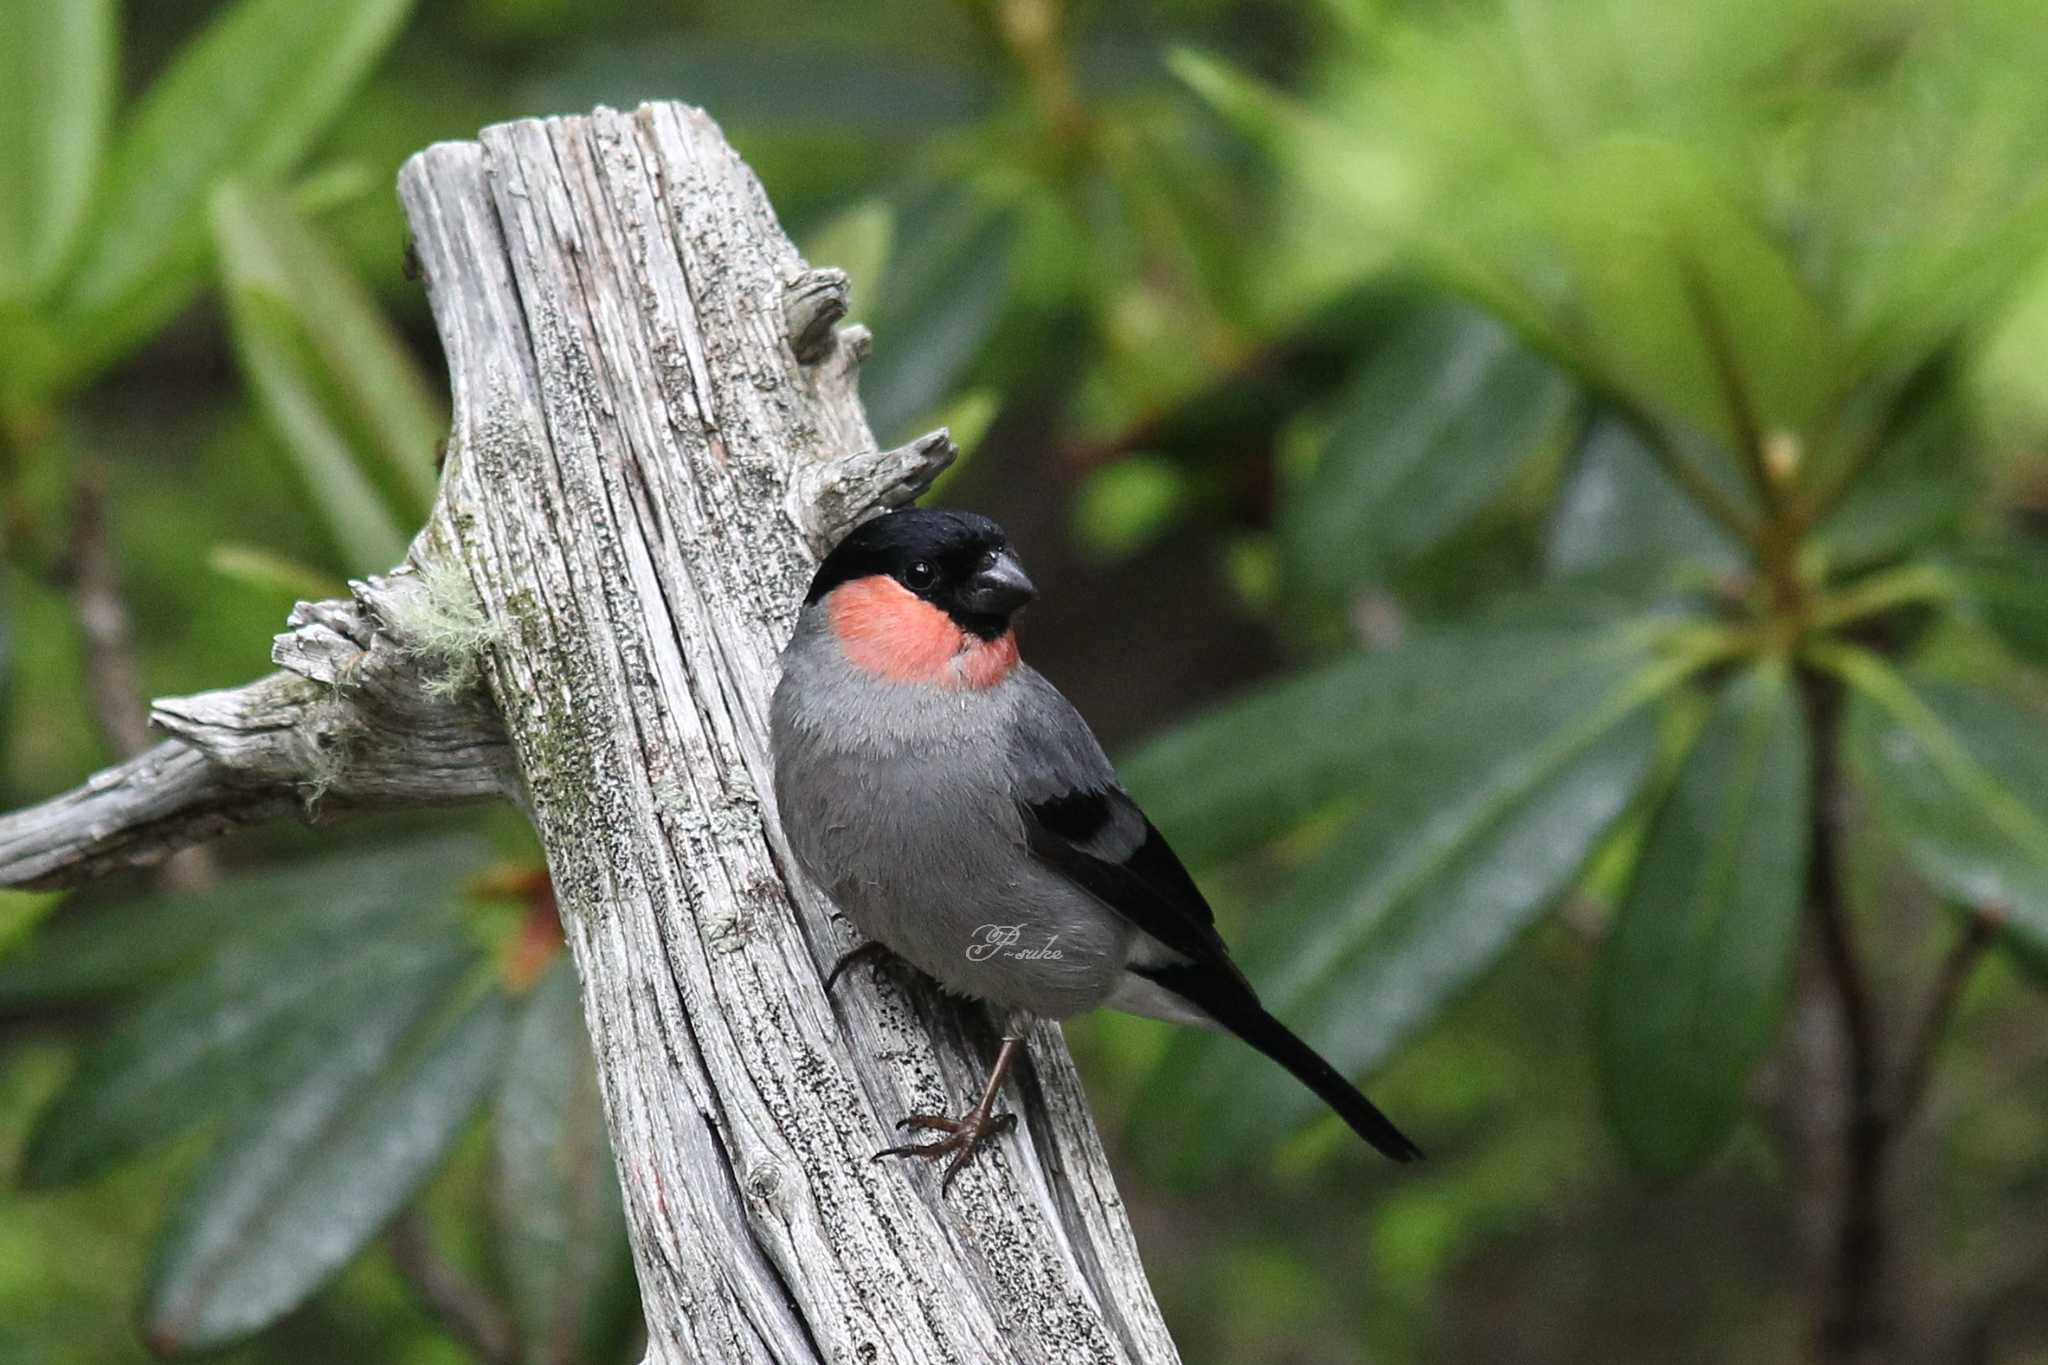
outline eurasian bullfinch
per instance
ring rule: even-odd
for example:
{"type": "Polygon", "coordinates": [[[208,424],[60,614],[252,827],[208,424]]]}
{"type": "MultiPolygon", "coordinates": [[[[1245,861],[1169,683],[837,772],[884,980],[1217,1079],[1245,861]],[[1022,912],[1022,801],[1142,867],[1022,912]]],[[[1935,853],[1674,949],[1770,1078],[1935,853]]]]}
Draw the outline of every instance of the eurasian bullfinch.
{"type": "Polygon", "coordinates": [[[941,1136],[877,1155],[952,1156],[943,1188],[987,1139],[1015,1125],[993,1107],[1032,1016],[1060,1019],[1101,1006],[1229,1031],[1290,1071],[1381,1153],[1401,1161],[1421,1151],[1331,1065],[1265,1010],[1214,928],[1212,910],[1176,855],[1123,788],[1088,725],[1055,687],[1021,660],[1011,619],[1036,593],[998,524],[973,514],[912,508],[869,520],[850,533],[819,566],[786,651],[771,710],[776,799],[793,856],[869,941],[835,965],[826,987],[855,959],[894,954],[954,993],[1000,1007],[1009,1026],[980,1100],[961,1118],[913,1113],[899,1125],[941,1136]]]}

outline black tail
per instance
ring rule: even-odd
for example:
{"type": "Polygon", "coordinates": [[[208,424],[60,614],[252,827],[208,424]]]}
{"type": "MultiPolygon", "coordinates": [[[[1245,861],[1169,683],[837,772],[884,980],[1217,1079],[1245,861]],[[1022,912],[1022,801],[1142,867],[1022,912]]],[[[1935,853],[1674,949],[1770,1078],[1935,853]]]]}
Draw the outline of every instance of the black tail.
{"type": "Polygon", "coordinates": [[[1291,1073],[1334,1110],[1359,1136],[1392,1160],[1407,1162],[1423,1159],[1424,1153],[1352,1084],[1317,1052],[1261,1007],[1255,1004],[1235,1019],[1220,1020],[1238,1036],[1291,1073]]]}
{"type": "Polygon", "coordinates": [[[1241,979],[1214,969],[1190,964],[1143,970],[1144,975],[1194,1003],[1232,1033],[1290,1072],[1328,1105],[1365,1141],[1392,1160],[1405,1162],[1423,1159],[1425,1154],[1369,1100],[1317,1052],[1264,1009],[1241,979]]]}

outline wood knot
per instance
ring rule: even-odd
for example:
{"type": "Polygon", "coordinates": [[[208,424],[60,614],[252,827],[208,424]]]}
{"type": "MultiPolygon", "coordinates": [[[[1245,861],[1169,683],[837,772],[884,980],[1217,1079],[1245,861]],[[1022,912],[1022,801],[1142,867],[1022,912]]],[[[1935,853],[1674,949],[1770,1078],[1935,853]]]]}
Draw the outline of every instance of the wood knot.
{"type": "Polygon", "coordinates": [[[811,366],[824,358],[832,351],[835,325],[845,316],[849,306],[850,286],[846,272],[836,268],[812,268],[784,286],[782,302],[786,337],[795,356],[800,363],[811,366]]]}
{"type": "Polygon", "coordinates": [[[757,1211],[773,1215],[780,1221],[786,1221],[787,1204],[785,1176],[778,1165],[765,1161],[754,1166],[746,1175],[742,1183],[747,1198],[757,1211]]]}

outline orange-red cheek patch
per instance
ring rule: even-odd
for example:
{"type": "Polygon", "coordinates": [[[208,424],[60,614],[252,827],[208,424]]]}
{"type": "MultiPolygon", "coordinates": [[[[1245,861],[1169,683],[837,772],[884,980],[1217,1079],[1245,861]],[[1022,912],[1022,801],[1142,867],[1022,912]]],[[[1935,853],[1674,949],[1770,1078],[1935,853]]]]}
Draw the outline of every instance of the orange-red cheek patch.
{"type": "Polygon", "coordinates": [[[826,599],[828,625],[852,664],[890,680],[978,690],[997,684],[1016,666],[1019,656],[1014,634],[1009,631],[994,641],[983,641],[962,630],[945,612],[921,599],[891,578],[877,575],[839,586],[826,599]]]}

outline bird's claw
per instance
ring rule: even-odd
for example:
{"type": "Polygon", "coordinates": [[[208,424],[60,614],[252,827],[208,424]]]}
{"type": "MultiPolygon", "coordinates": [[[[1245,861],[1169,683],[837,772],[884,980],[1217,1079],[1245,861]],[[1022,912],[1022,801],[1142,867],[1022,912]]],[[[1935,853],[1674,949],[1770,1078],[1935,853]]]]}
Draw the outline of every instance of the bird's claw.
{"type": "Polygon", "coordinates": [[[898,1121],[897,1127],[946,1134],[936,1142],[907,1144],[878,1151],[871,1160],[894,1156],[934,1159],[953,1154],[941,1181],[942,1195],[948,1191],[955,1176],[972,1161],[984,1143],[1015,1130],[1015,1113],[992,1114],[975,1109],[959,1120],[944,1115],[912,1114],[898,1121]]]}
{"type": "Polygon", "coordinates": [[[899,959],[893,951],[879,942],[868,941],[844,953],[837,959],[825,978],[824,988],[827,995],[831,994],[841,976],[851,968],[864,962],[872,963],[879,969],[899,959]]]}

